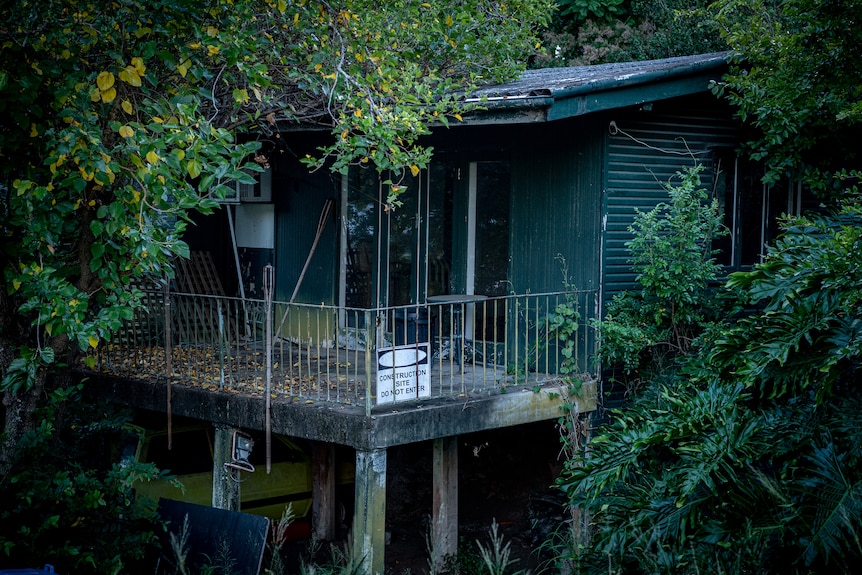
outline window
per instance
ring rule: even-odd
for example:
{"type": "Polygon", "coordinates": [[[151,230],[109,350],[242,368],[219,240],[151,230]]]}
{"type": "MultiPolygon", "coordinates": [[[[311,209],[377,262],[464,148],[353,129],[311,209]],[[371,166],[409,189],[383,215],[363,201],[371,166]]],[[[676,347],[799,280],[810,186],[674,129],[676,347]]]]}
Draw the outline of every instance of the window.
{"type": "Polygon", "coordinates": [[[761,261],[765,248],[778,234],[778,219],[784,214],[794,214],[799,212],[799,191],[787,184],[769,187],[762,183],[763,170],[756,164],[738,156],[731,149],[721,149],[714,152],[713,159],[714,178],[713,183],[713,195],[718,200],[720,209],[724,216],[724,224],[729,233],[713,241],[713,248],[720,251],[716,259],[730,270],[747,268],[761,261]]]}

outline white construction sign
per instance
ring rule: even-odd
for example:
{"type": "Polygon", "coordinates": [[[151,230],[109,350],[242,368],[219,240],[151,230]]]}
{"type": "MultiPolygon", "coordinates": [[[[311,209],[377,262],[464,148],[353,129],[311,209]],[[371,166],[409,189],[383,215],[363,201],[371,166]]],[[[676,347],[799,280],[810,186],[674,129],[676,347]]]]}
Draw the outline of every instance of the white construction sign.
{"type": "Polygon", "coordinates": [[[378,362],[376,404],[384,404],[430,397],[430,344],[426,342],[392,347],[378,350],[378,362]]]}

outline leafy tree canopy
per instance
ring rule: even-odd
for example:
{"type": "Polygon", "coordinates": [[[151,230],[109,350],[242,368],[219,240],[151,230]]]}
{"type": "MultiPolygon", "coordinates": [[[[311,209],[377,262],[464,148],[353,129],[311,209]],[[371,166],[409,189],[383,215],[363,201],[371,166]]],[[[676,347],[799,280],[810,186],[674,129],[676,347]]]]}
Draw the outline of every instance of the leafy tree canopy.
{"type": "Polygon", "coordinates": [[[862,3],[857,0],[801,0],[781,1],[719,0],[712,7],[728,44],[735,53],[733,70],[715,89],[739,108],[739,117],[760,129],[760,135],[746,144],[754,158],[762,160],[768,165],[767,181],[772,182],[783,176],[804,176],[811,185],[823,190],[836,172],[859,167],[862,149],[858,142],[858,128],[862,119],[862,29],[859,24],[862,17],[862,3]]]}
{"type": "Polygon", "coordinates": [[[660,2],[649,0],[557,0],[560,7],[551,30],[545,33],[545,43],[551,51],[536,57],[537,66],[568,66],[644,60],[712,52],[727,49],[714,16],[707,9],[712,0],[667,0],[660,2]]]}

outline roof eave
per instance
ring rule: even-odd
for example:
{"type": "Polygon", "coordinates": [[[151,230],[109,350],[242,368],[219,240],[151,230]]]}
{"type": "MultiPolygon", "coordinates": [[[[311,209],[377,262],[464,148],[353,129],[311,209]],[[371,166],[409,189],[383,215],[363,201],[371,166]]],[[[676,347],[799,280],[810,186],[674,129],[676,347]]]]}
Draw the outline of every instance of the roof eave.
{"type": "Polygon", "coordinates": [[[720,75],[706,72],[682,77],[676,77],[669,81],[655,79],[650,82],[639,82],[608,87],[603,90],[591,90],[587,91],[575,90],[567,91],[566,95],[556,94],[548,110],[547,119],[551,121],[600,111],[627,107],[710,91],[710,82],[718,79],[720,75]]]}
{"type": "Polygon", "coordinates": [[[590,81],[559,89],[552,89],[541,95],[517,95],[468,100],[482,102],[483,111],[470,115],[474,118],[481,118],[483,123],[515,123],[512,118],[523,121],[551,121],[600,111],[626,107],[709,91],[711,82],[719,79],[726,68],[727,53],[718,53],[709,58],[681,66],[635,72],[625,76],[617,76],[590,81]],[[490,118],[495,115],[499,116],[496,122],[490,118]],[[532,110],[531,114],[524,114],[524,110],[532,110]],[[538,114],[536,110],[543,110],[544,114],[538,114]]]}

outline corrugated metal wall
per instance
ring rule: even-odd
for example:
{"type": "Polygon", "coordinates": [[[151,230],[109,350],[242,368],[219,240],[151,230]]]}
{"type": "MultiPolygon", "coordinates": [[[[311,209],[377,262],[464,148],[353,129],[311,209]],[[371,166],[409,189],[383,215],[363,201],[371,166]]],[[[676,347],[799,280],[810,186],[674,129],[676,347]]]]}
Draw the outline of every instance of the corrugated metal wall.
{"type": "Polygon", "coordinates": [[[737,143],[737,131],[728,111],[721,103],[702,96],[658,103],[650,110],[623,111],[609,115],[605,130],[607,134],[607,161],[605,173],[605,222],[603,258],[604,276],[603,296],[605,303],[620,291],[636,287],[635,274],[629,262],[629,253],[625,244],[632,236],[628,229],[635,219],[635,207],[646,212],[668,197],[662,183],[667,182],[684,166],[699,162],[706,164],[708,169],[702,174],[703,185],[712,186],[710,149],[717,147],[735,147],[737,143]]]}
{"type": "Polygon", "coordinates": [[[326,201],[332,199],[335,203],[323,225],[321,234],[297,294],[296,302],[337,304],[338,253],[338,196],[341,178],[324,168],[313,173],[293,159],[276,159],[273,177],[273,199],[276,203],[276,246],[275,283],[276,299],[288,302],[300,278],[300,274],[313,245],[326,201]]]}
{"type": "Polygon", "coordinates": [[[602,136],[596,125],[583,119],[543,126],[543,132],[532,135],[526,131],[517,153],[513,153],[510,251],[512,289],[518,293],[538,293],[563,290],[562,264],[557,257],[563,257],[568,268],[569,281],[576,289],[597,289],[600,279],[602,136]]]}
{"type": "MultiPolygon", "coordinates": [[[[562,291],[566,286],[581,290],[598,289],[600,282],[603,137],[597,123],[591,119],[580,118],[542,126],[538,129],[519,132],[518,145],[512,156],[512,190],[510,220],[510,278],[514,293],[542,293],[562,291]]],[[[585,350],[592,350],[595,342],[591,332],[585,332],[584,337],[577,345],[585,350]]],[[[580,356],[580,370],[590,372],[593,358],[589,352],[580,356]]],[[[591,297],[581,297],[578,305],[595,307],[591,297]]],[[[579,309],[582,318],[594,317],[592,309],[579,309]]]]}

